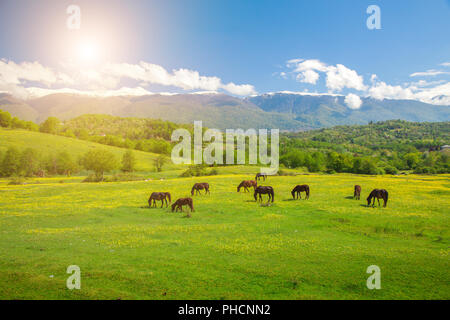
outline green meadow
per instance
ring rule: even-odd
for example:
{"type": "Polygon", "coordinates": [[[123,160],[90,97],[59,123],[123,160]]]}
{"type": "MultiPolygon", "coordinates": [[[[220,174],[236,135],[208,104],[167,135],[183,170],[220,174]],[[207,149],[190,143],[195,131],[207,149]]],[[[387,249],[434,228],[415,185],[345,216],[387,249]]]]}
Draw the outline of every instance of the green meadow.
{"type": "Polygon", "coordinates": [[[236,187],[240,181],[254,177],[255,167],[221,167],[217,176],[189,178],[169,178],[178,176],[168,171],[149,175],[150,181],[102,183],[81,183],[81,178],[39,178],[39,184],[9,185],[7,180],[0,180],[0,299],[450,299],[449,221],[450,175],[422,176],[418,175],[384,176],[302,174],[294,176],[275,176],[260,184],[274,186],[275,202],[270,206],[261,206],[254,201],[252,193],[236,193],[236,187]],[[148,208],[147,199],[152,191],[170,191],[173,199],[189,196],[193,182],[210,182],[212,195],[193,196],[195,211],[189,219],[185,213],[172,213],[169,208],[148,208]],[[386,208],[367,208],[365,197],[375,187],[389,190],[389,202],[386,208]],[[66,286],[68,265],[78,265],[81,269],[81,290],[68,290],[66,286]],[[367,269],[372,264],[381,268],[381,290],[370,290],[366,287],[367,269]],[[290,191],[296,184],[310,184],[311,191],[310,200],[291,200],[290,191]],[[362,185],[361,201],[352,199],[354,184],[362,185]]]}

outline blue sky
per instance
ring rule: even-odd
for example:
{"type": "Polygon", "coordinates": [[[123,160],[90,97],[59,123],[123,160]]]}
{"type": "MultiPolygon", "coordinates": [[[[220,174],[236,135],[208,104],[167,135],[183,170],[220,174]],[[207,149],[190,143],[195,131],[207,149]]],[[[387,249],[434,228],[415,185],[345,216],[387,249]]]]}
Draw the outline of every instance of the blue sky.
{"type": "Polygon", "coordinates": [[[153,92],[220,91],[241,96],[275,91],[326,92],[383,98],[411,98],[430,102],[435,95],[449,95],[450,55],[450,0],[422,1],[366,1],[362,0],[324,1],[236,1],[232,0],[146,1],[45,1],[1,0],[0,8],[0,91],[23,92],[23,88],[44,88],[48,90],[67,88],[109,92],[123,88],[139,88],[153,92]],[[66,9],[73,3],[81,8],[81,29],[68,31],[66,9]],[[379,5],[381,12],[381,30],[369,30],[366,25],[368,5],[379,5]],[[79,52],[83,50],[93,55],[81,60],[79,52]],[[315,61],[321,64],[311,64],[304,61],[315,61]],[[29,76],[20,75],[29,71],[29,76]]]}

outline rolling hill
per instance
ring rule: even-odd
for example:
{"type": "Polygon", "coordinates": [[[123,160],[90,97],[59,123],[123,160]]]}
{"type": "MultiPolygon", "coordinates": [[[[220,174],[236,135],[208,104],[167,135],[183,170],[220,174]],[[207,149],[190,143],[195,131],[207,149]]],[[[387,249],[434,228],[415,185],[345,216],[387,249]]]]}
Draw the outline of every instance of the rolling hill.
{"type": "MultiPolygon", "coordinates": [[[[43,133],[16,129],[15,130],[0,128],[0,152],[3,153],[10,147],[14,147],[20,150],[27,148],[32,148],[42,154],[46,154],[67,151],[75,159],[92,149],[99,149],[106,150],[115,155],[119,161],[127,149],[125,149],[71,138],[43,133]]],[[[153,161],[158,155],[156,154],[134,150],[137,163],[136,171],[154,171],[153,161]]],[[[179,165],[175,165],[168,161],[164,168],[167,169],[181,169],[186,166],[179,165]]]]}

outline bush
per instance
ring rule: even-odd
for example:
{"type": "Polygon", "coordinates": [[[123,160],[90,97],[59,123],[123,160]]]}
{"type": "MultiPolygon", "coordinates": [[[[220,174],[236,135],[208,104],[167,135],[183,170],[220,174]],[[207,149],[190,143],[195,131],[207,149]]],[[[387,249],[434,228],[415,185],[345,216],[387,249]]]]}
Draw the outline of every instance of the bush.
{"type": "Polygon", "coordinates": [[[135,181],[143,180],[143,178],[139,176],[131,174],[114,174],[113,176],[107,177],[102,181],[108,182],[135,181]]]}
{"type": "Polygon", "coordinates": [[[189,169],[188,169],[181,174],[180,177],[184,177],[201,176],[207,176],[216,175],[218,174],[218,170],[215,168],[212,169],[208,171],[206,167],[203,165],[196,165],[194,166],[190,166],[189,169]]]}
{"type": "Polygon", "coordinates": [[[25,185],[27,183],[25,178],[24,177],[16,176],[17,177],[12,177],[8,183],[8,185],[25,185]]]}
{"type": "Polygon", "coordinates": [[[389,165],[385,167],[384,170],[386,174],[390,174],[393,175],[398,174],[398,169],[395,167],[389,165]]]}
{"type": "Polygon", "coordinates": [[[82,181],[83,183],[88,182],[86,183],[95,182],[99,182],[103,181],[103,176],[100,177],[94,174],[90,174],[82,181]]]}

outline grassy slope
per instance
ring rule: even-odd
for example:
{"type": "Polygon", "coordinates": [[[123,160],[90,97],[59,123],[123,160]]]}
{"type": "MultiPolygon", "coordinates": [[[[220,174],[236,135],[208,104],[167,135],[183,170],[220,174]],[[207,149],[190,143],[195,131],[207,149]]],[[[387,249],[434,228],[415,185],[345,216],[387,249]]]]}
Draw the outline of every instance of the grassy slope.
{"type": "MultiPolygon", "coordinates": [[[[35,149],[45,155],[55,152],[66,151],[70,153],[70,155],[76,159],[89,150],[96,148],[107,150],[114,154],[118,160],[121,160],[124,153],[125,149],[95,143],[71,138],[23,130],[13,130],[0,128],[0,151],[5,152],[7,148],[13,146],[19,149],[24,149],[30,147],[35,149]]],[[[158,156],[155,154],[138,151],[134,151],[137,161],[137,171],[153,171],[153,160],[158,156]]],[[[183,168],[170,163],[165,166],[165,169],[178,169],[183,168]]]]}
{"type": "Polygon", "coordinates": [[[251,194],[236,193],[235,185],[250,175],[223,175],[211,177],[174,179],[163,181],[86,184],[79,183],[59,184],[49,179],[48,184],[21,186],[0,185],[0,294],[0,299],[27,298],[80,299],[84,298],[131,299],[143,298],[162,299],[260,299],[347,298],[351,299],[450,298],[448,203],[450,199],[449,176],[398,176],[308,175],[293,177],[269,177],[268,183],[276,189],[275,202],[272,207],[261,207],[251,200],[251,194]],[[212,186],[211,196],[194,196],[196,211],[189,220],[180,213],[170,213],[168,209],[144,209],[150,191],[167,190],[175,197],[188,196],[190,185],[201,180],[208,181],[212,186]],[[364,199],[370,189],[381,186],[391,191],[387,208],[366,208],[364,199]],[[67,265],[80,265],[82,274],[81,290],[68,291],[65,286],[67,265]],[[366,285],[366,268],[373,263],[381,268],[381,290],[367,290],[366,285]],[[308,183],[311,187],[311,200],[290,201],[290,189],[298,183],[308,183]],[[356,182],[363,187],[362,201],[348,199],[356,182]]]}

